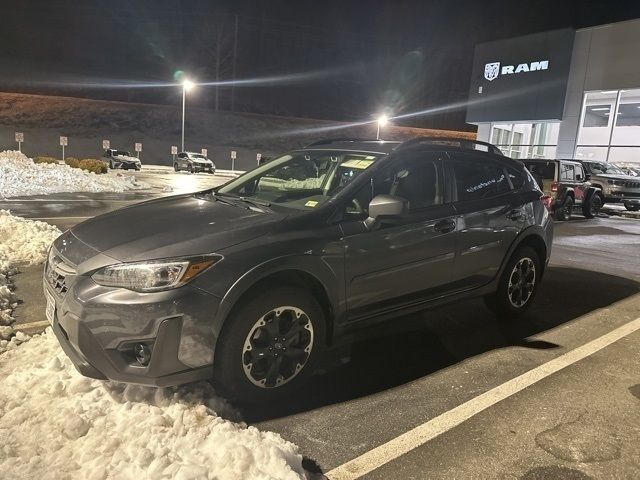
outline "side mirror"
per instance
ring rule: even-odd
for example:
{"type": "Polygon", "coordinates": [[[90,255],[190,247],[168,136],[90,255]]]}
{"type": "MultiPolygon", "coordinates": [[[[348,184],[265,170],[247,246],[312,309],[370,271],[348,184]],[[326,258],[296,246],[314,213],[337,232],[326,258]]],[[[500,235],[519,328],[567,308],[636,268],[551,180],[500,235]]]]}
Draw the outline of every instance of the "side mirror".
{"type": "Polygon", "coordinates": [[[586,181],[590,181],[591,179],[591,174],[587,173],[585,173],[585,179],[586,181]]]}
{"type": "Polygon", "coordinates": [[[399,197],[383,194],[381,194],[374,197],[369,204],[369,217],[364,221],[367,228],[372,229],[385,220],[399,218],[407,214],[409,206],[407,200],[399,197]]]}

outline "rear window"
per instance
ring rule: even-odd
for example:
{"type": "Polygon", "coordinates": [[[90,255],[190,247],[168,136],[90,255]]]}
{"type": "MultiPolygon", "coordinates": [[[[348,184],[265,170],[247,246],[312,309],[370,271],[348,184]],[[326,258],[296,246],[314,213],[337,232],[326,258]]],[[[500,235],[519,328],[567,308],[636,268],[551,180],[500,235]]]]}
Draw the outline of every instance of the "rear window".
{"type": "Polygon", "coordinates": [[[526,167],[532,175],[536,178],[544,179],[549,180],[555,180],[555,176],[556,162],[524,162],[526,167]]]}

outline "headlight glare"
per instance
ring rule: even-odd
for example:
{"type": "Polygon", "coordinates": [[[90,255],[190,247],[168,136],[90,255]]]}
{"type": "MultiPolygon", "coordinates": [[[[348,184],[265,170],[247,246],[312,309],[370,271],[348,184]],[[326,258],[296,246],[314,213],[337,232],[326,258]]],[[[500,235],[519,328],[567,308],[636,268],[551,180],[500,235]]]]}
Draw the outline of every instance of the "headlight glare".
{"type": "Polygon", "coordinates": [[[218,255],[208,255],[195,258],[145,262],[125,263],[108,266],[99,270],[92,275],[92,279],[100,285],[124,288],[139,292],[151,292],[172,289],[183,285],[198,275],[221,259],[218,255]]]}

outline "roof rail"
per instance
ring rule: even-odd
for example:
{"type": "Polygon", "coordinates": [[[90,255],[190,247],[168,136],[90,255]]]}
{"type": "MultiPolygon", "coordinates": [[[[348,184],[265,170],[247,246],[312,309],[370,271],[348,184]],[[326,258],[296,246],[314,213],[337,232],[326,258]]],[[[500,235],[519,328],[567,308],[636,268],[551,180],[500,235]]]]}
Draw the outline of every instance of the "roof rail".
{"type": "Polygon", "coordinates": [[[503,156],[504,156],[503,152],[496,146],[487,142],[457,137],[416,137],[402,143],[396,150],[397,151],[417,144],[428,143],[436,145],[444,145],[457,146],[468,149],[485,151],[503,156]],[[478,149],[478,146],[485,147],[478,149]]]}
{"type": "Polygon", "coordinates": [[[324,139],[317,141],[305,146],[304,148],[315,146],[324,145],[341,142],[359,142],[378,141],[374,139],[369,139],[350,137],[337,137],[339,138],[324,139]]]}

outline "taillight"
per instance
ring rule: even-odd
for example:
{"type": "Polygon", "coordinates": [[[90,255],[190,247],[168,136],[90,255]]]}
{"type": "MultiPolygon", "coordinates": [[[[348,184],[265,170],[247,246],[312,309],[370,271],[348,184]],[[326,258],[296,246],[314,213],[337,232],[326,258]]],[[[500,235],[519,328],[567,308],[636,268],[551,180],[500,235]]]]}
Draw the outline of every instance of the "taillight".
{"type": "Polygon", "coordinates": [[[548,211],[551,211],[554,198],[548,195],[544,195],[541,197],[541,201],[548,211]]]}
{"type": "Polygon", "coordinates": [[[553,182],[551,185],[551,191],[553,192],[557,192],[558,190],[558,182],[553,182]]]}

